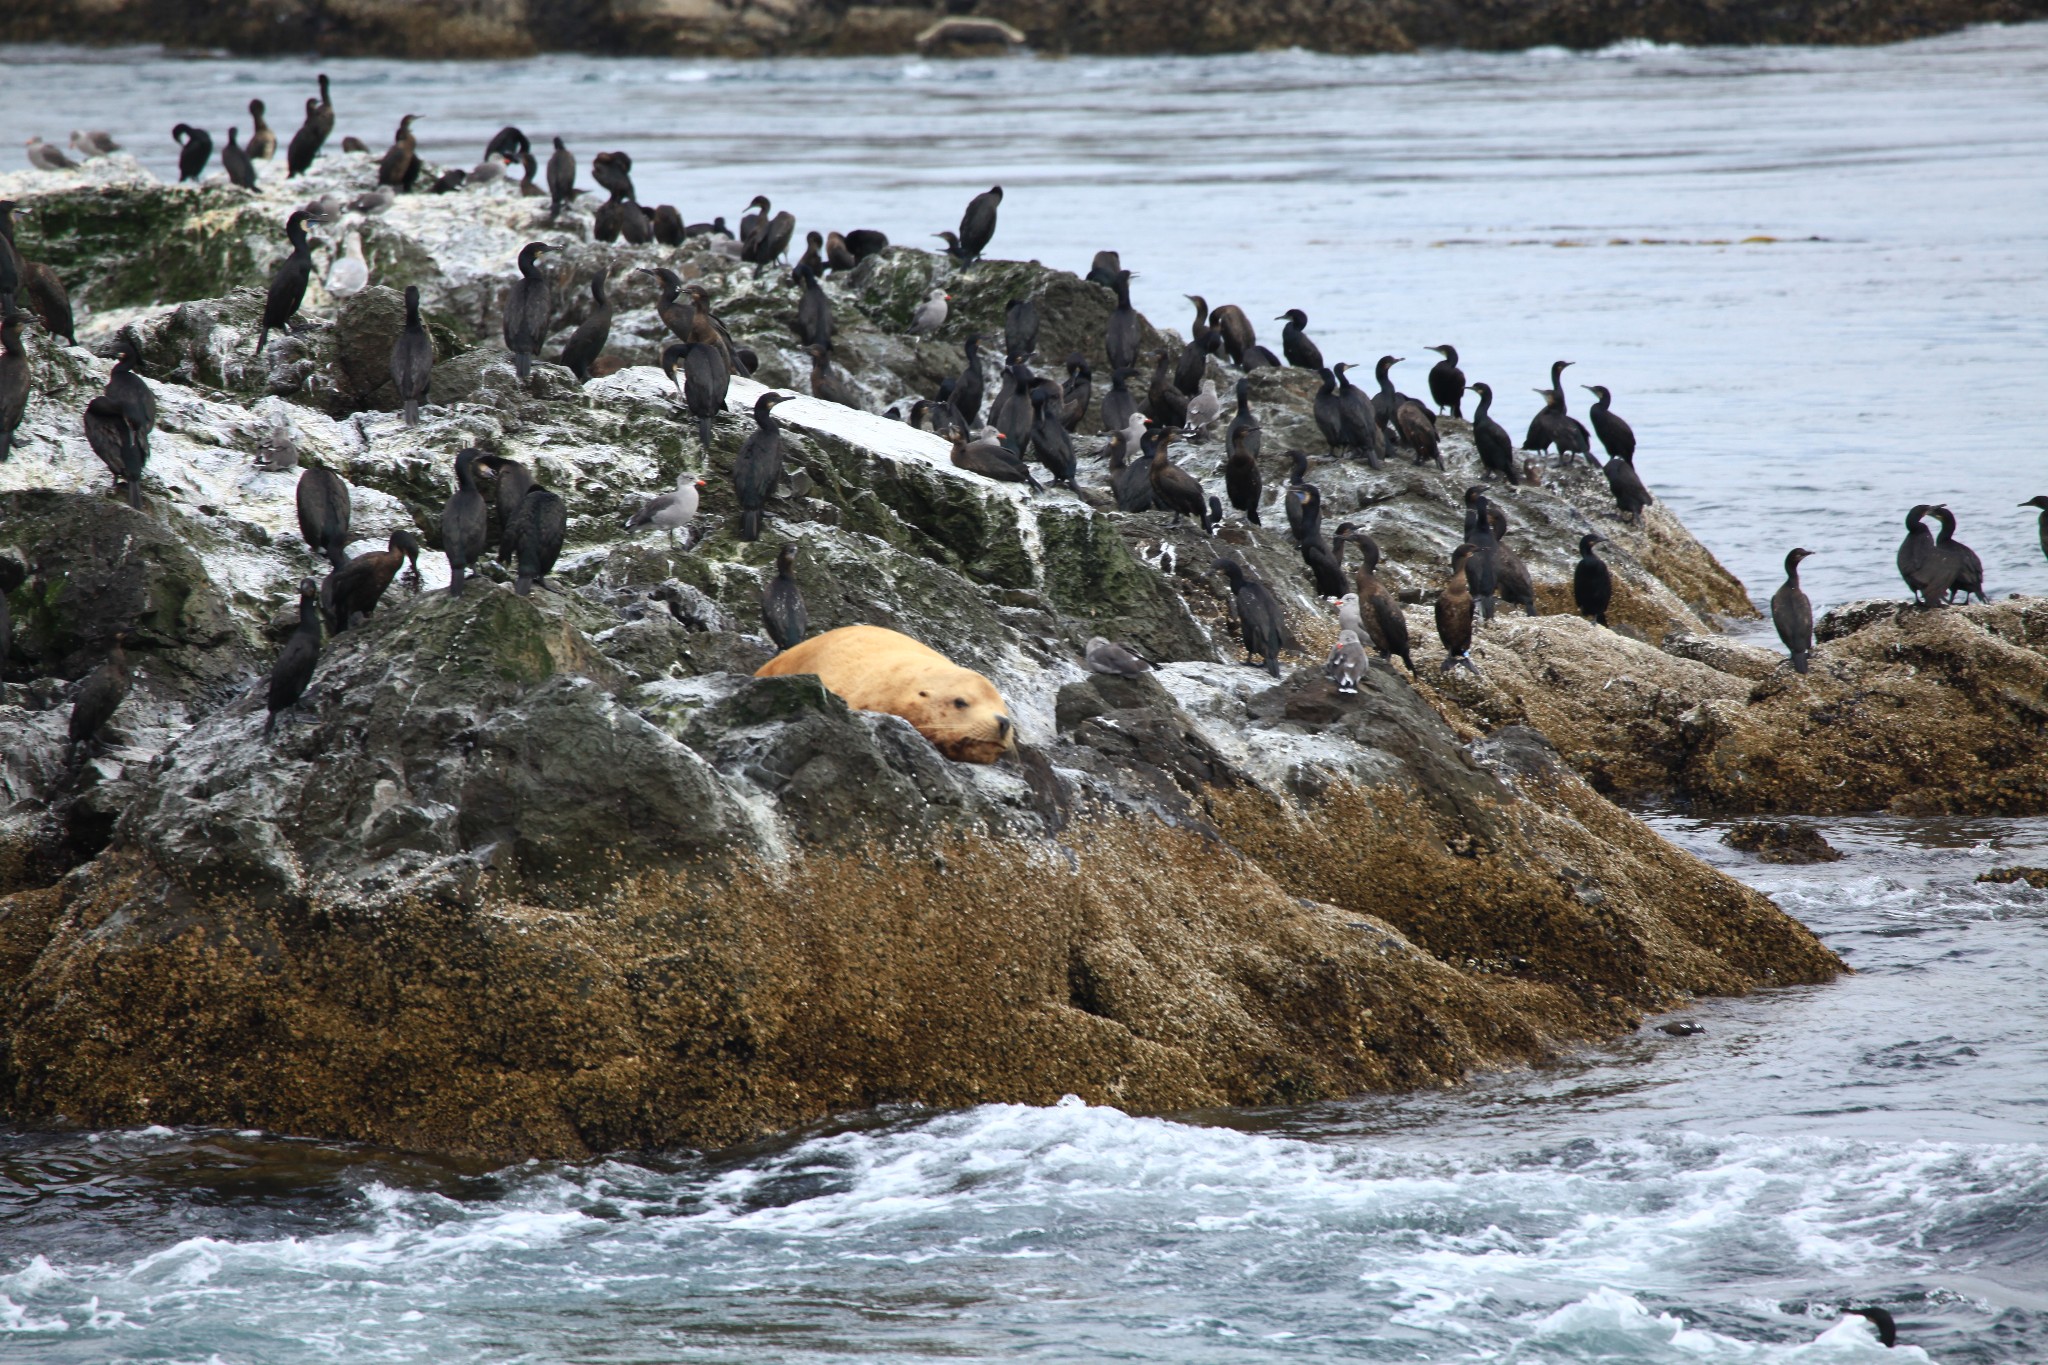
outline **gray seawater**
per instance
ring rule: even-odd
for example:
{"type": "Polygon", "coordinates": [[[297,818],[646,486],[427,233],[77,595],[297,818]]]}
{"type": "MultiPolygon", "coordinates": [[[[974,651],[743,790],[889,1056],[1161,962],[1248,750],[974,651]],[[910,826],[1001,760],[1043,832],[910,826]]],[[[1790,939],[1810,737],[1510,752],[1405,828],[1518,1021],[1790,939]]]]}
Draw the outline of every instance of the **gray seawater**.
{"type": "MultiPolygon", "coordinates": [[[[1668,835],[1770,893],[1860,969],[1838,983],[1702,1004],[1700,1037],[1640,1036],[1453,1091],[1284,1110],[1140,1118],[1082,1105],[871,1115],[736,1152],[659,1154],[491,1171],[273,1136],[184,1130],[0,1133],[0,1358],[41,1362],[1077,1360],[1788,1361],[2048,1362],[2048,892],[1972,881],[1993,864],[2048,861],[2048,821],[1820,821],[1844,862],[1770,869],[1719,847],[1717,826],[1665,815],[1668,835]],[[1909,1346],[1887,1355],[1839,1306],[1873,1300],[1898,1310],[1909,1346]]],[[[996,249],[1080,269],[1104,245],[1140,271],[1139,306],[1179,326],[1182,290],[1241,303],[1258,319],[1301,305],[1332,360],[1455,342],[1519,427],[1552,358],[1580,361],[1568,378],[1609,384],[1641,437],[1644,476],[1762,597],[1793,542],[1821,551],[1805,575],[1818,601],[1892,592],[1896,516],[1914,500],[1949,500],[2000,591],[2048,588],[2023,498],[2048,487],[2035,455],[2048,300],[2039,227],[2048,217],[2048,25],[1872,50],[1620,50],[1339,59],[1290,53],[1207,60],[685,63],[556,57],[511,64],[333,62],[341,129],[381,147],[400,113],[418,112],[427,155],[467,165],[500,123],[633,154],[643,195],[702,219],[765,191],[807,224],[881,227],[903,242],[953,223],[967,195],[998,180],[1009,190],[996,249]]],[[[179,118],[221,131],[261,94],[288,135],[312,63],[0,50],[0,131],[13,139],[107,126],[163,171],[179,118]]]]}

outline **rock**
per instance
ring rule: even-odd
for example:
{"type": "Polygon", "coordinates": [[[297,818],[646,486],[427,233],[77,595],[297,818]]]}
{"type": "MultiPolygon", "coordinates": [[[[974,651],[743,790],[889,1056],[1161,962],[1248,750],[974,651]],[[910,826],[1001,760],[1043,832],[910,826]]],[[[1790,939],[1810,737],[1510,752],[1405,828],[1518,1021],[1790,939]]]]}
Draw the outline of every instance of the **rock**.
{"type": "Polygon", "coordinates": [[[1722,842],[1732,848],[1755,854],[1764,862],[1788,864],[1807,864],[1840,860],[1843,855],[1831,846],[1819,832],[1810,826],[1777,821],[1747,820],[1734,823],[1722,836],[1722,842]]]}
{"type": "MultiPolygon", "coordinates": [[[[804,396],[781,405],[790,473],[758,542],[739,542],[729,470],[763,382],[737,378],[706,453],[660,372],[635,364],[583,386],[547,362],[519,384],[495,341],[495,303],[534,208],[491,192],[405,199],[371,226],[372,289],[338,306],[320,296],[270,371],[236,380],[245,299],[153,297],[136,323],[164,368],[143,512],[115,504],[75,422],[107,364],[32,337],[33,398],[20,452],[0,470],[7,540],[150,624],[141,676],[105,750],[70,773],[61,758],[66,682],[102,648],[84,626],[20,596],[0,744],[11,896],[0,897],[0,1106],[23,1118],[244,1124],[502,1158],[734,1141],[867,1103],[1047,1102],[1069,1092],[1141,1109],[1286,1102],[1448,1080],[1621,1030],[1679,998],[1829,977],[1840,965],[1802,926],[1605,801],[1573,771],[1623,728],[1595,699],[1541,706],[1546,673],[1518,681],[1519,710],[1494,716],[1460,683],[1372,668],[1356,696],[1338,696],[1318,673],[1335,625],[1282,536],[1232,524],[1218,535],[1102,510],[1099,462],[1083,457],[1088,496],[995,485],[953,469],[938,438],[804,396]],[[455,452],[470,443],[519,460],[566,502],[569,542],[548,590],[518,598],[494,563],[457,600],[430,549],[419,594],[395,586],[368,620],[327,642],[303,705],[264,736],[267,633],[315,562],[296,534],[291,471],[256,466],[280,447],[349,481],[357,550],[410,526],[433,542],[455,452]],[[787,539],[814,631],[866,621],[920,637],[997,684],[1020,731],[1017,755],[994,766],[951,764],[896,718],[852,712],[808,678],[761,679],[760,590],[787,539]],[[383,412],[378,361],[401,284],[419,283],[450,342],[419,428],[383,412]],[[1221,543],[1269,583],[1303,646],[1283,680],[1244,665],[1211,564],[1221,543]],[[691,536],[623,530],[624,510],[688,472],[707,483],[691,536]],[[1078,652],[1095,633],[1130,641],[1161,666],[1136,681],[1085,674],[1078,652]]],[[[1109,304],[1099,288],[1035,264],[993,261],[961,273],[943,258],[896,248],[829,286],[864,391],[894,401],[958,371],[958,342],[903,338],[901,307],[934,279],[958,293],[959,328],[993,328],[1009,295],[1040,299],[1052,345],[1091,348],[1109,304]]],[[[1448,472],[1316,463],[1334,523],[1354,514],[1387,546],[1389,580],[1419,590],[1460,535],[1459,498],[1477,463],[1460,429],[1446,433],[1448,472]]],[[[1702,635],[1742,590],[1661,506],[1638,528],[1612,526],[1618,607],[1646,628],[1702,635]]],[[[1507,682],[1524,645],[1578,692],[1617,662],[1691,698],[1746,698],[1753,683],[1562,617],[1489,626],[1481,662],[1507,682]]],[[[228,257],[206,234],[261,223],[367,166],[330,157],[304,182],[229,199],[217,191],[120,189],[204,271],[228,257]]],[[[1605,487],[1565,479],[1512,496],[1513,537],[1550,602],[1566,591],[1577,535],[1615,521],[1605,487]]],[[[684,254],[766,376],[795,373],[786,279],[684,254]]],[[[1297,377],[1253,376],[1272,448],[1313,426],[1297,377]]],[[[107,222],[71,258],[88,295],[132,291],[107,222]]],[[[626,275],[616,333],[650,356],[662,329],[626,275]]],[[[1188,467],[1213,479],[1219,441],[1192,444],[1188,467]]]]}
{"type": "Polygon", "coordinates": [[[1677,1020],[1658,1025],[1657,1030],[1674,1037],[1686,1037],[1702,1035],[1705,1031],[1704,1027],[1696,1022],[1688,1020],[1677,1020]]]}
{"type": "Polygon", "coordinates": [[[2048,869],[2022,866],[2014,866],[1994,869],[1978,875],[1975,880],[1980,883],[2006,884],[2023,883],[2037,889],[2048,889],[2048,869]]]}

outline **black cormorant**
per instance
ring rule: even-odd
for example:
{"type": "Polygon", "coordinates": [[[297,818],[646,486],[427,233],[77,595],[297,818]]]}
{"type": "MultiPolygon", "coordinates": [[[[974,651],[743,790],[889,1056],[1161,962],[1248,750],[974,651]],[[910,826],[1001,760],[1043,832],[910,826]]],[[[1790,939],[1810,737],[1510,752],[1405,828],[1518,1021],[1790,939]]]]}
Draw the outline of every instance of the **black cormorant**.
{"type": "Polygon", "coordinates": [[[1070,433],[1077,430],[1086,417],[1092,395],[1092,370],[1084,356],[1077,351],[1069,355],[1064,364],[1069,376],[1062,387],[1061,421],[1070,433]]]}
{"type": "Polygon", "coordinates": [[[68,726],[68,737],[71,746],[90,745],[129,693],[132,683],[132,673],[125,647],[132,634],[126,629],[115,632],[107,659],[82,681],[74,695],[68,726]]]}
{"type": "Polygon", "coordinates": [[[1595,554],[1594,546],[1602,541],[1602,536],[1587,534],[1580,539],[1580,558],[1575,568],[1573,583],[1574,602],[1579,613],[1602,626],[1607,626],[1606,614],[1612,598],[1613,582],[1610,567],[1595,554]]]}
{"type": "Polygon", "coordinates": [[[336,114],[332,103],[329,79],[324,73],[318,77],[320,95],[318,99],[307,98],[305,121],[293,136],[287,150],[288,178],[302,174],[309,168],[333,130],[336,114]]]}
{"type": "Polygon", "coordinates": [[[529,375],[533,360],[546,336],[552,320],[552,288],[547,278],[541,274],[536,261],[542,253],[561,249],[545,242],[530,242],[521,249],[518,258],[519,279],[514,281],[507,293],[503,321],[503,338],[513,356],[516,372],[523,382],[529,375]]]}
{"type": "Polygon", "coordinates": [[[1256,333],[1248,317],[1240,307],[1234,304],[1226,304],[1212,310],[1208,321],[1219,333],[1222,346],[1234,365],[1247,370],[1255,367],[1247,363],[1248,354],[1256,345],[1256,333]]]}
{"type": "Polygon", "coordinates": [[[1364,455],[1370,467],[1377,469],[1382,467],[1387,445],[1385,437],[1374,418],[1370,396],[1348,379],[1349,363],[1341,362],[1332,368],[1338,383],[1337,397],[1342,420],[1343,443],[1349,448],[1364,455]]]}
{"type": "Polygon", "coordinates": [[[303,468],[296,490],[296,511],[302,538],[313,553],[324,556],[337,571],[347,563],[346,547],[350,540],[351,500],[347,484],[333,471],[315,466],[303,468]]]}
{"type": "Polygon", "coordinates": [[[822,287],[819,274],[815,269],[800,267],[797,272],[802,290],[795,318],[794,332],[801,345],[831,347],[835,329],[835,318],[830,300],[822,287]]]}
{"type": "Polygon", "coordinates": [[[948,249],[964,265],[979,259],[993,237],[997,224],[997,210],[1003,198],[1003,190],[999,185],[972,198],[962,216],[956,243],[948,249]]]}
{"type": "Polygon", "coordinates": [[[1033,386],[1030,395],[1032,415],[1029,433],[1029,448],[1052,476],[1053,482],[1078,492],[1075,480],[1077,461],[1071,437],[1060,419],[1060,391],[1048,381],[1033,386]]]}
{"type": "Polygon", "coordinates": [[[511,527],[516,549],[515,593],[527,597],[536,585],[544,586],[547,575],[551,573],[563,547],[567,520],[566,504],[554,491],[535,485],[525,492],[511,527]]]}
{"type": "Polygon", "coordinates": [[[1282,353],[1289,366],[1322,372],[1325,368],[1320,350],[1307,336],[1305,331],[1307,320],[1305,312],[1299,309],[1291,309],[1274,320],[1284,320],[1286,324],[1282,331],[1282,353]]]}
{"type": "Polygon", "coordinates": [[[695,420],[705,458],[709,460],[714,419],[725,411],[730,381],[730,371],[717,347],[703,343],[672,343],[664,350],[662,361],[663,370],[673,381],[678,361],[682,364],[685,406],[695,420]]]}
{"type": "Polygon", "coordinates": [[[1615,451],[1604,467],[1604,472],[1617,506],[1635,524],[1640,525],[1643,510],[1655,501],[1643,483],[1633,465],[1632,451],[1625,450],[1615,451]]]}
{"type": "Polygon", "coordinates": [[[1474,382],[1469,387],[1480,399],[1472,421],[1473,439],[1482,464],[1488,473],[1504,476],[1511,486],[1518,486],[1522,481],[1514,459],[1514,448],[1511,436],[1490,414],[1493,395],[1490,386],[1482,382],[1474,382]]]}
{"type": "Polygon", "coordinates": [[[1128,428],[1137,412],[1137,403],[1128,388],[1128,381],[1136,371],[1130,367],[1117,367],[1111,371],[1111,383],[1101,403],[1099,421],[1104,432],[1114,433],[1128,428]]]}
{"type": "Polygon", "coordinates": [[[1006,359],[1026,360],[1036,352],[1040,323],[1039,313],[1035,304],[1027,298],[1009,299],[1005,309],[1004,327],[1006,359]]]}
{"type": "Polygon", "coordinates": [[[444,506],[440,521],[442,548],[449,562],[451,577],[450,592],[453,597],[462,595],[466,573],[483,559],[488,543],[488,512],[484,498],[476,483],[474,465],[484,455],[479,449],[469,448],[458,453],[455,464],[457,487],[444,506]]]}
{"type": "Polygon", "coordinates": [[[809,630],[808,614],[794,574],[798,548],[796,543],[785,543],[778,552],[774,574],[764,586],[761,601],[762,620],[769,636],[779,651],[789,650],[806,638],[809,630]]]}
{"type": "Polygon", "coordinates": [[[2044,555],[2048,557],[2048,496],[2037,495],[2018,506],[2029,506],[2041,509],[2041,515],[2038,522],[2038,536],[2044,555]]]}
{"type": "Polygon", "coordinates": [[[1611,394],[1605,386],[1581,386],[1595,395],[1596,400],[1589,412],[1592,428],[1610,457],[1631,460],[1636,448],[1636,442],[1631,427],[1621,418],[1611,411],[1611,394]]]}
{"type": "Polygon", "coordinates": [[[1235,559],[1224,557],[1213,562],[1211,572],[1224,574],[1233,595],[1249,665],[1262,666],[1276,679],[1281,676],[1279,656],[1282,650],[1300,648],[1286,626],[1284,614],[1269,589],[1235,559]],[[1253,665],[1254,657],[1264,660],[1262,665],[1253,665]]]}
{"type": "Polygon", "coordinates": [[[1934,549],[1933,535],[1924,524],[1924,518],[1931,509],[1930,505],[1923,504],[1912,507],[1905,519],[1907,533],[1897,553],[1896,564],[1902,578],[1915,599],[1931,603],[1925,591],[1926,571],[1934,549]]]}
{"type": "Polygon", "coordinates": [[[758,541],[763,509],[783,475],[784,453],[779,424],[773,414],[773,407],[793,396],[769,391],[758,397],[752,410],[757,429],[750,433],[733,463],[732,476],[742,516],[738,539],[749,542],[758,541]]]}
{"type": "Polygon", "coordinates": [[[1443,357],[1429,372],[1428,380],[1430,391],[1439,411],[1449,410],[1452,416],[1462,418],[1462,399],[1467,386],[1465,376],[1459,366],[1459,358],[1455,347],[1448,344],[1427,347],[1443,357]]]}
{"type": "Polygon", "coordinates": [[[416,426],[419,419],[419,408],[429,397],[431,371],[435,360],[434,344],[423,324],[420,311],[420,292],[417,285],[408,285],[405,292],[406,317],[403,329],[394,345],[390,363],[390,370],[395,388],[402,405],[403,418],[407,426],[416,426]]]}
{"type": "Polygon", "coordinates": [[[180,122],[172,130],[173,137],[181,146],[179,160],[180,182],[197,181],[203,173],[213,151],[212,136],[203,130],[180,122]]]}
{"type": "Polygon", "coordinates": [[[1973,595],[1981,602],[1989,602],[1983,588],[1983,568],[1981,560],[1975,551],[1953,538],[1957,520],[1946,505],[1934,505],[1930,510],[1942,528],[1935,541],[1928,581],[1931,587],[1940,579],[1946,580],[1947,599],[1952,602],[1959,593],[1965,602],[1973,595]]]}
{"type": "Polygon", "coordinates": [[[592,308],[563,347],[557,361],[572,371],[580,382],[587,382],[591,376],[591,369],[609,339],[614,309],[607,293],[608,266],[601,266],[591,278],[592,308]]]}
{"type": "Polygon", "coordinates": [[[228,139],[220,152],[223,168],[232,183],[241,188],[252,189],[257,186],[257,176],[253,162],[247,150],[238,143],[238,128],[231,126],[228,139]]]}
{"type": "Polygon", "coordinates": [[[558,216],[562,208],[575,193],[576,158],[566,147],[562,137],[556,136],[553,140],[553,149],[546,168],[546,181],[550,204],[550,219],[558,216]]]}
{"type": "Polygon", "coordinates": [[[310,242],[306,230],[307,212],[297,209],[288,218],[285,229],[292,249],[273,271],[268,288],[255,355],[261,357],[270,331],[286,329],[296,316],[303,302],[312,272],[310,242]]]}
{"type": "Polygon", "coordinates": [[[30,383],[27,353],[22,336],[21,325],[28,315],[17,311],[8,311],[0,316],[0,464],[9,458],[14,435],[24,418],[30,383]]]}
{"type": "Polygon", "coordinates": [[[1133,274],[1127,270],[1119,270],[1112,286],[1116,292],[1117,302],[1106,323],[1104,341],[1106,356],[1113,370],[1135,369],[1139,350],[1139,318],[1130,301],[1129,284],[1133,274]]]}
{"type": "Polygon", "coordinates": [[[319,603],[319,585],[309,577],[301,580],[299,592],[300,615],[298,624],[282,650],[268,680],[265,735],[272,733],[279,714],[296,706],[304,694],[318,663],[322,641],[322,621],[319,603]]]}
{"type": "Polygon", "coordinates": [[[1796,547],[1788,553],[1784,561],[1786,579],[1771,598],[1771,616],[1778,635],[1788,650],[1794,671],[1806,675],[1813,644],[1813,615],[1811,603],[1799,582],[1799,564],[1813,552],[1796,547]]]}

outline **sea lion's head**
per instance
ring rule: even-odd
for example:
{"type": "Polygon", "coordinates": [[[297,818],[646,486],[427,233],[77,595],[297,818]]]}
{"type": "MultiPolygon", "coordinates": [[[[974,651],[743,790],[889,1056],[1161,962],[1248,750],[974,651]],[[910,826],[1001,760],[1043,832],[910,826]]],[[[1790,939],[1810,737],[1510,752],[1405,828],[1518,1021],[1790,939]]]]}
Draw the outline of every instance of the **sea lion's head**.
{"type": "Polygon", "coordinates": [[[946,757],[960,762],[993,763],[1015,747],[1016,731],[1002,696],[986,677],[967,668],[935,665],[915,675],[915,697],[904,699],[900,713],[946,757]]]}

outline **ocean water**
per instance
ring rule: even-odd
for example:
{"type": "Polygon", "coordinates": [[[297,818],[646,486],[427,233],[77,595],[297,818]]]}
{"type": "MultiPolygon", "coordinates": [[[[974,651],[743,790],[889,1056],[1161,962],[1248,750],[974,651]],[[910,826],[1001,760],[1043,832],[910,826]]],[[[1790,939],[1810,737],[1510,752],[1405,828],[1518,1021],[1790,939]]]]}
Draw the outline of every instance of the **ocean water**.
{"type": "MultiPolygon", "coordinates": [[[[646,1154],[493,1170],[260,1134],[158,1129],[100,1133],[0,1130],[0,1361],[170,1362],[1145,1361],[2048,1362],[2048,892],[1973,881],[1994,864],[2048,862],[2048,822],[1819,821],[1843,862],[1772,869],[1720,847],[1716,824],[1659,815],[1664,832],[1775,896],[1859,969],[1835,984],[1700,1004],[1697,1037],[1643,1034],[1456,1090],[1275,1111],[1139,1117],[1079,1105],[866,1115],[735,1152],[646,1154]],[[1887,1354],[1844,1304],[1891,1306],[1905,1341],[1887,1354]]],[[[1617,50],[1349,59],[1282,53],[1222,59],[685,63],[556,57],[501,65],[333,61],[340,128],[381,147],[400,113],[417,112],[426,155],[467,165],[500,123],[633,154],[643,196],[702,219],[766,191],[807,225],[880,227],[902,242],[953,224],[966,196],[999,180],[1008,192],[995,250],[1082,269],[1097,247],[1120,248],[1153,317],[1180,326],[1183,290],[1266,317],[1300,305],[1331,360],[1415,356],[1396,376],[1419,392],[1426,343],[1453,341],[1519,427],[1552,358],[1611,388],[1640,436],[1644,477],[1762,598],[1791,543],[1821,551],[1804,575],[1818,602],[1892,591],[1896,518],[1912,501],[1948,500],[2000,591],[2048,588],[2025,497],[2048,489],[2036,452],[2048,309],[2040,226],[2048,217],[2048,25],[1879,49],[1617,50]]],[[[288,137],[311,62],[1,51],[0,130],[15,140],[105,126],[164,171],[178,119],[223,129],[258,94],[288,137]]]]}

